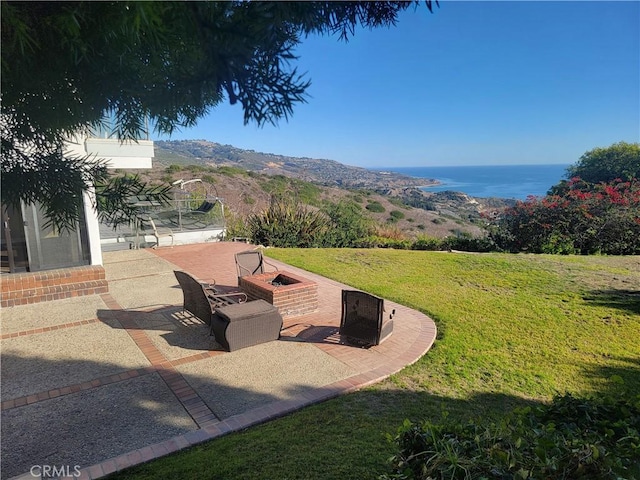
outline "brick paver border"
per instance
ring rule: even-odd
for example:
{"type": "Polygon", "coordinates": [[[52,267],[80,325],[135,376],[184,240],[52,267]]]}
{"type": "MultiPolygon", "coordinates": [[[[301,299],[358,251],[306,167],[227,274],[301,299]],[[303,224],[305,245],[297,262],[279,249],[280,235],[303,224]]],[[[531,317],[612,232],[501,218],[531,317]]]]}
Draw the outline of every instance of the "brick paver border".
{"type": "Polygon", "coordinates": [[[72,328],[76,327],[100,322],[100,320],[96,318],[96,319],[78,321],[44,327],[28,330],[3,334],[0,335],[0,340],[19,337],[29,335],[39,334],[61,329],[72,328]]]}
{"type": "Polygon", "coordinates": [[[202,355],[193,355],[179,362],[173,362],[169,360],[158,350],[144,330],[140,329],[138,325],[133,318],[133,312],[129,312],[123,309],[109,293],[102,295],[103,300],[111,310],[118,310],[116,318],[138,347],[158,373],[167,386],[176,397],[199,428],[208,422],[219,420],[204,401],[175,368],[175,364],[182,364],[213,356],[214,352],[207,352],[202,355]]]}

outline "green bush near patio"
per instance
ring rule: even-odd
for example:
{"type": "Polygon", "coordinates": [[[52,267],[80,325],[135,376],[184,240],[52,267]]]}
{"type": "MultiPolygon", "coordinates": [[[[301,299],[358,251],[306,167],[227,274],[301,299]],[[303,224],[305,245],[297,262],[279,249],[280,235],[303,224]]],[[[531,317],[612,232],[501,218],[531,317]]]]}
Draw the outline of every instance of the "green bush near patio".
{"type": "Polygon", "coordinates": [[[535,410],[550,404],[555,396],[569,394],[578,399],[613,396],[629,400],[640,394],[640,291],[640,256],[617,257],[447,253],[443,252],[378,249],[267,249],[266,255],[421,311],[435,320],[439,333],[433,348],[414,364],[374,386],[302,410],[282,418],[119,473],[114,478],[153,479],[159,478],[204,479],[374,479],[394,473],[388,460],[398,453],[398,446],[388,440],[407,419],[416,424],[450,422],[483,425],[499,421],[514,408],[535,410]]]}
{"type": "Polygon", "coordinates": [[[640,397],[628,398],[581,399],[567,395],[556,397],[550,405],[517,409],[499,422],[463,423],[459,421],[446,421],[442,425],[427,421],[419,425],[406,421],[395,439],[400,451],[392,458],[393,474],[381,476],[385,480],[429,480],[437,478],[464,479],[486,479],[493,478],[521,480],[532,479],[548,480],[579,479],[632,479],[640,477],[640,397]]]}

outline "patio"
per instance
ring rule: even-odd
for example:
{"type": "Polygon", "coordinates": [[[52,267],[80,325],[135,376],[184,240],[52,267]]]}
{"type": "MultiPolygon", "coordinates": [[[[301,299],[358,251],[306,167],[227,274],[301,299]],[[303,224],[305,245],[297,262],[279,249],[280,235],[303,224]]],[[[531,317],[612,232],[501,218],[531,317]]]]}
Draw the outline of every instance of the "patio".
{"type": "Polygon", "coordinates": [[[237,288],[234,254],[251,247],[243,243],[219,242],[147,250],[126,250],[104,253],[104,265],[109,285],[109,293],[8,308],[2,310],[2,478],[32,478],[32,467],[42,465],[82,472],[80,478],[95,478],[240,429],[261,423],[309,405],[374,383],[418,360],[431,346],[437,333],[433,321],[421,313],[386,300],[386,310],[396,309],[393,335],[380,345],[366,349],[340,344],[338,332],[341,314],[341,291],[347,286],[273,260],[278,268],[318,283],[319,310],[309,314],[285,317],[281,340],[226,353],[208,334],[209,326],[182,311],[182,294],[172,270],[184,270],[203,281],[215,279],[218,287],[237,288]]]}

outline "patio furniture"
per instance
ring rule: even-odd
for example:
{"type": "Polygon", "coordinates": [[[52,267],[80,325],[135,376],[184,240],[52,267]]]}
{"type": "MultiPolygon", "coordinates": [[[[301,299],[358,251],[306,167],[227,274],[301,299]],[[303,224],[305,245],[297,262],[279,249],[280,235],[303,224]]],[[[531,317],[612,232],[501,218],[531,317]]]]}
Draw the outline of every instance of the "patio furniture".
{"type": "Polygon", "coordinates": [[[342,338],[348,343],[360,346],[367,346],[378,345],[391,335],[393,330],[393,316],[396,310],[392,311],[388,318],[384,318],[384,300],[380,298],[362,291],[348,290],[342,290],[342,315],[339,332],[342,338]]]}
{"type": "Polygon", "coordinates": [[[209,224],[212,220],[207,214],[213,210],[215,204],[206,200],[204,200],[200,206],[193,210],[180,211],[178,217],[178,224],[181,226],[189,226],[193,227],[197,225],[201,226],[203,228],[209,224]]]}
{"type": "Polygon", "coordinates": [[[282,316],[274,306],[263,300],[255,300],[240,304],[235,304],[217,307],[211,321],[211,334],[215,336],[216,341],[228,351],[232,351],[279,339],[283,323],[282,316]]]}
{"type": "Polygon", "coordinates": [[[247,296],[243,293],[221,293],[214,288],[215,284],[205,284],[200,282],[186,272],[180,271],[173,271],[179,283],[182,290],[184,299],[183,308],[209,325],[211,325],[211,320],[215,308],[236,303],[241,303],[246,302],[247,296]]]}
{"type": "Polygon", "coordinates": [[[238,279],[245,276],[266,273],[265,265],[269,265],[274,271],[278,271],[277,267],[264,260],[262,252],[258,250],[249,250],[236,253],[235,256],[235,260],[237,269],[238,279]]]}
{"type": "Polygon", "coordinates": [[[215,204],[205,200],[202,203],[198,208],[187,213],[198,213],[202,214],[207,213],[212,210],[215,204]]]}
{"type": "Polygon", "coordinates": [[[171,239],[171,247],[173,247],[174,241],[174,234],[172,230],[168,228],[166,232],[160,233],[152,217],[148,217],[148,220],[152,229],[153,229],[153,234],[156,240],[156,244],[152,248],[157,249],[160,245],[160,239],[170,237],[171,239]]]}

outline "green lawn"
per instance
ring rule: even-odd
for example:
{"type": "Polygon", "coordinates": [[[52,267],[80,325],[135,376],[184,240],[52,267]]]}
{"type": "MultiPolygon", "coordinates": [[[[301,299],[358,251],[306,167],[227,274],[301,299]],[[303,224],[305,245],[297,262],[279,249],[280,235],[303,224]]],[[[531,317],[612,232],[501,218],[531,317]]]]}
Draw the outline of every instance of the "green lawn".
{"type": "Polygon", "coordinates": [[[303,410],[282,418],[117,474],[113,478],[250,479],[374,479],[387,468],[386,459],[395,452],[385,437],[394,433],[405,418],[438,420],[442,414],[463,418],[498,416],[514,406],[550,400],[554,394],[569,392],[579,395],[610,393],[625,395],[640,393],[640,257],[587,257],[542,255],[470,254],[389,250],[325,249],[268,249],[269,256],[422,311],[436,320],[439,333],[434,347],[422,359],[380,384],[303,410]]]}

